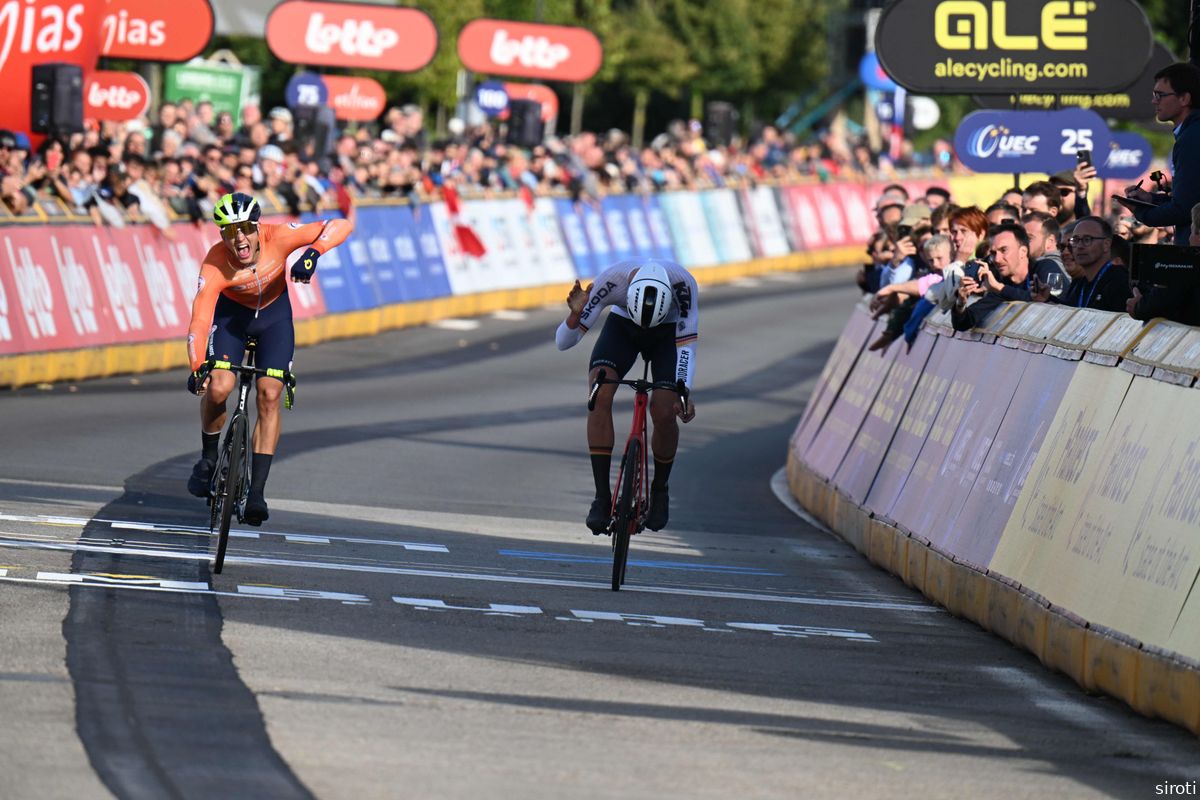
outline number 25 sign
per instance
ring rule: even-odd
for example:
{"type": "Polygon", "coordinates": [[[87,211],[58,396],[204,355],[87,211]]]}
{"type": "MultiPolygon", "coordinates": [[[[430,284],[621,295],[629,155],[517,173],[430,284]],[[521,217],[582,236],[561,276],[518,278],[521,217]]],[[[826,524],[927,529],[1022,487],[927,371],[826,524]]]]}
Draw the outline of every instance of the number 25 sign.
{"type": "Polygon", "coordinates": [[[1097,156],[1110,150],[1111,135],[1104,120],[1096,112],[1080,109],[1067,109],[1058,111],[996,111],[988,110],[973,112],[962,120],[955,135],[955,149],[962,163],[973,171],[984,173],[1051,173],[1075,168],[1077,150],[1090,150],[1097,156]]]}

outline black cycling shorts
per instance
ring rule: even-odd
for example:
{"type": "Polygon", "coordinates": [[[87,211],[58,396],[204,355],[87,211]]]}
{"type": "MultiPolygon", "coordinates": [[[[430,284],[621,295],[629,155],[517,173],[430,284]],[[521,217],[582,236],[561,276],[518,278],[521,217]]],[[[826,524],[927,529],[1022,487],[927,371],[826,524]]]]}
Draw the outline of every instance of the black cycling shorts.
{"type": "Polygon", "coordinates": [[[208,357],[229,361],[234,364],[242,364],[247,337],[252,336],[257,340],[255,363],[258,368],[291,370],[295,347],[295,336],[292,311],[289,297],[286,292],[269,305],[255,313],[255,309],[246,307],[221,294],[215,306],[213,324],[215,329],[210,333],[207,350],[208,357]]]}
{"type": "Polygon", "coordinates": [[[610,312],[592,351],[590,369],[601,367],[614,371],[616,379],[623,379],[640,355],[651,364],[652,381],[657,382],[675,382],[676,365],[675,324],[666,324],[645,329],[628,319],[610,312]]]}

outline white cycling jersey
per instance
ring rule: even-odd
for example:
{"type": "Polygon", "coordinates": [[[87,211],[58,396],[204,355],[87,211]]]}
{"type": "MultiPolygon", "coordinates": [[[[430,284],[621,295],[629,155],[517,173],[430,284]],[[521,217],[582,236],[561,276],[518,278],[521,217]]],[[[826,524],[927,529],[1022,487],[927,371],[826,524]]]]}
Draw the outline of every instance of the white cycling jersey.
{"type": "Polygon", "coordinates": [[[604,308],[611,305],[613,314],[630,319],[625,307],[627,293],[631,280],[639,268],[649,263],[656,263],[665,268],[672,286],[673,303],[663,324],[675,327],[676,355],[676,380],[683,380],[690,390],[695,369],[695,349],[698,338],[698,287],[694,277],[683,267],[673,262],[653,259],[621,261],[606,269],[594,279],[577,329],[568,328],[565,321],[561,323],[556,333],[556,342],[559,350],[566,350],[578,343],[587,331],[596,325],[604,308]]]}

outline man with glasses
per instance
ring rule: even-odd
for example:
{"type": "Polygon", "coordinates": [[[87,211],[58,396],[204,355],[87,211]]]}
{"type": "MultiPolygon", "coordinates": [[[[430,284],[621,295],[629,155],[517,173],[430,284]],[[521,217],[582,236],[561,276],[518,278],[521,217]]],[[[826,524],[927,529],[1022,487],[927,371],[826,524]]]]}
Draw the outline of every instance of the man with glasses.
{"type": "Polygon", "coordinates": [[[1111,252],[1113,234],[1111,225],[1101,217],[1087,216],[1077,222],[1068,241],[1074,261],[1081,274],[1074,279],[1060,298],[1051,298],[1048,286],[1035,294],[1036,299],[1075,307],[1120,312],[1126,312],[1126,301],[1131,297],[1128,272],[1125,267],[1112,261],[1111,252]]]}
{"type": "MultiPolygon", "coordinates": [[[[208,368],[212,358],[241,364],[248,336],[257,338],[256,367],[291,371],[295,340],[291,306],[287,290],[287,257],[298,248],[308,248],[289,270],[293,282],[310,283],[320,255],[344,241],[354,228],[349,221],[338,219],[301,224],[260,224],[261,207],[249,193],[230,193],[219,198],[212,213],[221,233],[221,241],[210,249],[202,264],[186,343],[192,373],[187,381],[189,390],[201,396],[202,455],[188,480],[187,491],[198,497],[207,497],[217,456],[220,434],[225,422],[225,404],[237,381],[232,371],[208,368]]],[[[281,380],[261,376],[256,383],[257,419],[253,437],[250,493],[244,512],[245,523],[258,526],[270,516],[263,492],[280,433],[279,400],[284,388],[281,380]]]]}
{"type": "Polygon", "coordinates": [[[1169,194],[1164,192],[1152,193],[1141,187],[1141,182],[1126,188],[1125,196],[1139,204],[1125,203],[1139,221],[1153,227],[1174,226],[1176,245],[1187,245],[1190,234],[1192,208],[1200,199],[1200,112],[1196,105],[1200,100],[1200,68],[1185,62],[1168,65],[1156,74],[1152,98],[1157,121],[1174,124],[1175,145],[1172,152],[1173,185],[1169,194]]]}

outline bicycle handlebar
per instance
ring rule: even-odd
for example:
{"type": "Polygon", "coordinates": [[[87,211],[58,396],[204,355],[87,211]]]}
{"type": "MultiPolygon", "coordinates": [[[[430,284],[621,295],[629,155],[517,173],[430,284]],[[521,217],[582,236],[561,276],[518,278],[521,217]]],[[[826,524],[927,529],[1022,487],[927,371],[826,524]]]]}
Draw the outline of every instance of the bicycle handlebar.
{"type": "Polygon", "coordinates": [[[250,367],[240,364],[234,364],[229,361],[214,359],[210,359],[201,366],[205,376],[214,369],[224,369],[239,374],[274,378],[281,381],[285,388],[285,408],[290,409],[294,406],[296,381],[295,375],[291,371],[269,368],[250,367]]]}
{"type": "Polygon", "coordinates": [[[681,379],[673,383],[665,381],[653,382],[642,380],[623,380],[607,379],[605,370],[601,370],[589,394],[588,403],[588,411],[594,410],[596,399],[601,385],[607,384],[612,385],[625,385],[634,388],[637,393],[644,393],[658,389],[677,392],[686,402],[690,395],[690,391],[681,379]]]}

